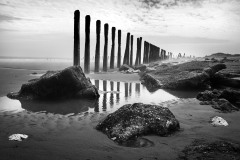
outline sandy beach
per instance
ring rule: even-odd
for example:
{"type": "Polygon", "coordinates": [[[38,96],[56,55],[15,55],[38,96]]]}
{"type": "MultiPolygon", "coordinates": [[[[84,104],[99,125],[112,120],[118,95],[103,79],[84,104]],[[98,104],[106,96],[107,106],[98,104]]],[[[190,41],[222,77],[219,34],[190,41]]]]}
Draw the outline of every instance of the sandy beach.
{"type": "MultiPolygon", "coordinates": [[[[16,100],[9,105],[16,103],[20,105],[21,110],[17,110],[3,111],[1,107],[0,118],[0,137],[1,141],[0,146],[0,154],[2,159],[7,160],[17,159],[22,160],[34,159],[38,160],[51,159],[61,160],[72,159],[106,160],[111,159],[117,160],[124,159],[142,160],[149,159],[163,159],[168,160],[177,159],[183,154],[182,150],[196,139],[203,139],[211,142],[217,140],[222,140],[236,143],[240,143],[240,128],[238,123],[240,120],[240,112],[226,113],[222,113],[214,109],[209,105],[200,105],[198,100],[194,98],[181,98],[182,92],[172,91],[173,96],[172,100],[161,101],[154,98],[153,103],[169,108],[180,122],[180,131],[167,137],[162,137],[154,135],[142,136],[154,144],[142,148],[120,146],[110,139],[104,134],[96,130],[95,127],[99,121],[106,117],[110,113],[116,110],[110,108],[119,103],[115,103],[109,106],[109,109],[96,112],[95,108],[89,107],[90,103],[87,103],[76,111],[76,113],[67,113],[69,112],[55,113],[50,109],[46,111],[35,110],[31,107],[31,103],[20,102],[16,100]],[[219,116],[225,119],[230,125],[226,127],[220,126],[213,127],[210,123],[211,118],[215,116],[219,116]],[[21,142],[13,141],[8,141],[10,134],[20,133],[29,135],[29,138],[21,142]]],[[[38,70],[0,69],[2,75],[0,80],[1,88],[0,92],[2,103],[4,96],[7,103],[6,94],[12,91],[18,91],[23,83],[31,79],[38,77],[39,75],[32,75],[33,71],[42,74],[46,70],[38,70]]],[[[140,83],[138,74],[124,74],[116,72],[94,74],[90,73],[87,77],[97,80],[106,80],[127,82],[129,88],[131,83],[135,85],[140,83]]],[[[61,104],[60,108],[69,107],[76,105],[81,102],[70,102],[72,101],[61,104]]],[[[122,96],[125,96],[125,100],[119,104],[133,101],[127,100],[124,91],[122,96]]],[[[51,108],[51,104],[40,104],[38,105],[46,105],[51,108]]],[[[57,109],[57,104],[53,104],[52,107],[57,109]]],[[[107,102],[111,95],[107,94],[107,102]]],[[[137,91],[136,94],[131,93],[134,99],[133,95],[137,96],[137,91]]],[[[140,92],[144,92],[142,87],[140,92]]],[[[103,107],[100,103],[98,107],[103,107]]],[[[112,90],[116,91],[116,87],[112,90]]]]}

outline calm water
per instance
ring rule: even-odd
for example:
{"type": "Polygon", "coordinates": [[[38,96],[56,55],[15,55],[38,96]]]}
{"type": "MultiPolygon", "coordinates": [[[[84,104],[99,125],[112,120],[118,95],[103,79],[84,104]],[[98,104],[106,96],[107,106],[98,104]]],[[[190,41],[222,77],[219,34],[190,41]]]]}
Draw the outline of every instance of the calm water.
{"type": "Polygon", "coordinates": [[[170,91],[166,91],[161,89],[156,91],[152,93],[147,90],[145,86],[144,86],[139,83],[131,83],[121,82],[102,80],[93,80],[92,78],[91,82],[99,89],[100,94],[100,98],[96,100],[78,99],[65,100],[55,101],[41,101],[33,100],[35,101],[16,100],[12,100],[6,97],[0,97],[0,112],[6,111],[19,112],[25,110],[33,112],[39,112],[44,111],[48,113],[61,114],[65,115],[68,114],[76,114],[84,112],[112,112],[124,105],[127,104],[140,102],[148,104],[158,104],[165,101],[181,98],[192,98],[196,96],[197,92],[190,92],[170,91]]]}

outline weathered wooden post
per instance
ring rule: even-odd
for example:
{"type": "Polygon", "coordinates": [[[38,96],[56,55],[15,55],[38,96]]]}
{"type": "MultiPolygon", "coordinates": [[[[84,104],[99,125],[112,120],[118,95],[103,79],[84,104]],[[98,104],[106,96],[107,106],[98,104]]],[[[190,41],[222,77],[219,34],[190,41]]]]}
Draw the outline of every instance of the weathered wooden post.
{"type": "Polygon", "coordinates": [[[141,53],[142,41],[142,37],[140,37],[139,40],[139,57],[138,61],[139,59],[138,65],[142,64],[141,63],[141,53]]]}
{"type": "Polygon", "coordinates": [[[149,63],[149,53],[150,55],[149,50],[150,46],[149,48],[149,42],[146,42],[146,62],[144,63],[149,63]]]}
{"type": "Polygon", "coordinates": [[[117,67],[120,68],[121,64],[121,30],[118,30],[118,52],[117,63],[117,67]]]}
{"type": "Polygon", "coordinates": [[[152,45],[153,44],[149,43],[149,63],[153,62],[152,61],[152,45]]]}
{"type": "Polygon", "coordinates": [[[101,22],[102,21],[98,20],[96,22],[96,42],[95,57],[95,70],[93,71],[98,72],[99,72],[100,60],[100,38],[101,26],[101,22]]]}
{"type": "Polygon", "coordinates": [[[126,44],[126,46],[125,51],[123,64],[125,64],[129,65],[129,45],[130,37],[130,33],[127,33],[126,44]]]}
{"type": "Polygon", "coordinates": [[[110,69],[114,69],[114,65],[115,55],[115,34],[116,28],[114,27],[112,27],[112,46],[111,50],[110,65],[110,69]]]}
{"type": "Polygon", "coordinates": [[[143,63],[146,63],[147,55],[147,43],[148,42],[144,41],[144,50],[143,59],[143,63]]]}
{"type": "Polygon", "coordinates": [[[138,59],[139,57],[139,38],[137,38],[137,48],[136,53],[135,66],[137,66],[139,61],[138,59]]]}
{"type": "Polygon", "coordinates": [[[89,15],[88,14],[85,18],[85,49],[84,64],[84,71],[85,73],[89,73],[90,71],[90,20],[91,20],[89,15]]]}
{"type": "Polygon", "coordinates": [[[104,34],[105,40],[104,49],[103,64],[103,71],[107,72],[105,71],[107,71],[107,67],[108,55],[108,24],[106,24],[108,23],[104,24],[104,34]]]}
{"type": "Polygon", "coordinates": [[[74,15],[74,46],[73,61],[73,65],[75,66],[79,66],[80,64],[80,12],[79,10],[75,10],[74,15]]]}
{"type": "Polygon", "coordinates": [[[131,35],[131,46],[130,59],[130,66],[134,65],[133,64],[133,35],[131,35]]]}

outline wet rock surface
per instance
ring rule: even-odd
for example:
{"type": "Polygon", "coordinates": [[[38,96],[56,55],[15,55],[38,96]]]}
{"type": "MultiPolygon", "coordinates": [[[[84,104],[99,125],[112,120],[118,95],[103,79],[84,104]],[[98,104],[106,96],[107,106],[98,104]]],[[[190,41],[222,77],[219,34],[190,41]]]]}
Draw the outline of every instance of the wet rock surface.
{"type": "Polygon", "coordinates": [[[238,144],[233,143],[224,141],[216,141],[211,143],[203,140],[195,140],[192,144],[186,147],[185,148],[182,152],[183,152],[183,155],[180,156],[179,159],[184,160],[191,160],[195,159],[202,160],[221,160],[219,159],[226,160],[235,160],[240,159],[240,145],[238,144]]]}
{"type": "Polygon", "coordinates": [[[227,112],[238,111],[240,106],[239,107],[240,101],[240,92],[235,90],[230,89],[218,90],[214,89],[216,90],[211,91],[207,90],[203,92],[201,92],[197,95],[197,99],[201,101],[200,104],[203,105],[210,105],[214,108],[223,112],[227,112]]]}
{"type": "Polygon", "coordinates": [[[80,66],[72,66],[60,71],[49,71],[45,74],[43,75],[39,78],[31,80],[27,83],[22,85],[22,86],[19,92],[15,93],[10,93],[7,95],[9,98],[16,99],[48,99],[71,98],[75,97],[94,98],[98,98],[99,96],[97,88],[93,85],[91,84],[90,79],[86,78],[86,77],[82,70],[80,66]]]}
{"type": "Polygon", "coordinates": [[[215,74],[216,73],[221,70],[227,67],[225,66],[227,65],[219,63],[217,64],[211,64],[210,66],[209,62],[203,61],[191,61],[193,62],[189,62],[177,65],[161,65],[156,67],[156,71],[151,72],[147,72],[141,76],[141,80],[144,85],[145,85],[151,90],[162,88],[167,89],[197,89],[202,88],[207,89],[211,88],[211,81],[210,81],[215,74]],[[150,84],[154,81],[152,79],[161,83],[161,85],[160,86],[156,85],[152,85],[150,84]]]}
{"type": "Polygon", "coordinates": [[[155,134],[161,136],[167,136],[175,131],[179,130],[180,126],[178,121],[169,109],[161,106],[155,105],[151,105],[139,103],[135,103],[133,104],[128,104],[123,106],[119,109],[113,113],[108,115],[107,117],[96,126],[96,129],[106,134],[111,139],[120,144],[128,143],[127,141],[135,140],[138,136],[150,134],[155,134]]]}

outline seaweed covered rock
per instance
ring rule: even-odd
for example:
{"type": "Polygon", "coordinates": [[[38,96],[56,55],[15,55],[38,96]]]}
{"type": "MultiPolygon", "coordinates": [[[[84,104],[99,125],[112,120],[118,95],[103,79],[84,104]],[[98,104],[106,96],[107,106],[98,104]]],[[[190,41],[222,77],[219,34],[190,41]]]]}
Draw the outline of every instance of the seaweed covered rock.
{"type": "Polygon", "coordinates": [[[225,89],[221,91],[216,89],[212,91],[207,90],[203,92],[201,92],[197,95],[197,99],[201,101],[200,104],[203,105],[212,105],[212,107],[223,112],[228,112],[237,111],[239,110],[237,107],[240,101],[240,92],[238,91],[233,90],[229,89],[225,89]]]}
{"type": "Polygon", "coordinates": [[[43,75],[39,78],[31,80],[27,83],[22,85],[22,86],[19,92],[15,93],[10,93],[7,95],[9,98],[18,99],[51,99],[68,98],[77,97],[94,98],[98,98],[99,96],[97,88],[93,85],[91,83],[89,79],[85,77],[85,75],[82,70],[80,66],[72,66],[60,71],[49,71],[45,74],[43,75]]]}
{"type": "Polygon", "coordinates": [[[210,89],[211,87],[211,80],[215,74],[216,73],[221,70],[227,67],[226,66],[225,64],[216,64],[209,67],[210,66],[208,62],[196,61],[191,61],[193,62],[189,62],[177,65],[162,65],[157,67],[157,70],[149,73],[143,74],[141,76],[141,80],[146,87],[151,89],[149,90],[155,89],[155,90],[160,88],[169,89],[200,89],[198,88],[210,89]],[[157,85],[156,85],[155,81],[161,83],[161,86],[157,85]],[[154,83],[153,85],[151,84],[154,83]]]}
{"type": "Polygon", "coordinates": [[[109,115],[101,122],[96,126],[96,129],[101,131],[108,135],[108,137],[117,142],[122,143],[135,138],[142,135],[150,134],[154,134],[162,136],[167,136],[175,131],[179,130],[180,126],[178,121],[173,114],[169,109],[161,106],[155,105],[150,105],[139,103],[135,103],[133,104],[128,104],[123,106],[115,112],[109,115]]]}
{"type": "Polygon", "coordinates": [[[178,157],[180,158],[178,159],[189,160],[197,159],[200,160],[216,160],[220,159],[225,160],[231,160],[236,159],[234,160],[240,159],[240,145],[238,144],[233,143],[224,141],[207,142],[203,140],[195,140],[192,144],[186,147],[185,148],[182,152],[184,153],[178,157]]]}

